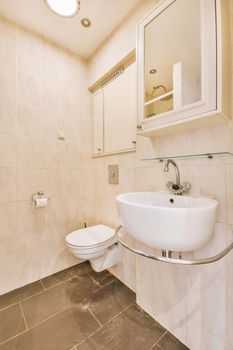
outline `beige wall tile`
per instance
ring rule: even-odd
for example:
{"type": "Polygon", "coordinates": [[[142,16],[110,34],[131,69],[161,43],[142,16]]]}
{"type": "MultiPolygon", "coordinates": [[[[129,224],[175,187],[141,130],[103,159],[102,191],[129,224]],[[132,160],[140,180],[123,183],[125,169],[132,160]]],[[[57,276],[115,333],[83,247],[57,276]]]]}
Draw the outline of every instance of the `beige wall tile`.
{"type": "Polygon", "coordinates": [[[146,285],[145,287],[140,281],[137,285],[136,294],[137,292],[137,303],[147,312],[160,323],[169,330],[172,334],[176,334],[177,337],[184,343],[186,339],[186,316],[185,312],[182,307],[180,307],[179,303],[174,306],[168,303],[165,299],[158,296],[154,290],[150,288],[146,285]]]}
{"type": "Polygon", "coordinates": [[[91,160],[90,106],[89,95],[85,90],[87,86],[87,66],[86,61],[52,43],[29,30],[0,17],[0,156],[0,210],[2,251],[0,277],[5,282],[0,284],[0,294],[40,278],[76,263],[79,261],[71,256],[64,245],[64,237],[70,231],[83,226],[84,220],[92,222],[92,175],[86,174],[82,167],[87,168],[86,159],[91,160]],[[31,201],[31,194],[43,189],[50,198],[48,208],[36,209],[31,201]],[[57,141],[58,130],[65,133],[66,142],[57,141]],[[18,252],[8,262],[7,255],[13,254],[14,248],[18,252]],[[63,104],[64,114],[59,113],[63,104]],[[19,61],[16,67],[16,55],[19,61]],[[61,93],[65,91],[63,99],[61,93]]]}
{"type": "Polygon", "coordinates": [[[58,131],[63,131],[63,129],[58,127],[60,126],[59,125],[60,113],[50,110],[42,109],[41,112],[41,121],[40,125],[41,135],[42,139],[51,139],[56,140],[58,136],[58,131]]]}
{"type": "Polygon", "coordinates": [[[39,140],[40,134],[40,115],[41,113],[39,108],[37,107],[27,105],[19,104],[18,103],[18,108],[17,129],[17,135],[20,136],[24,136],[32,138],[39,140]]]}
{"type": "Polygon", "coordinates": [[[0,106],[0,132],[11,133],[15,133],[16,125],[16,71],[14,67],[9,66],[5,64],[0,64],[0,89],[1,93],[0,106]]]}
{"type": "Polygon", "coordinates": [[[233,336],[232,332],[233,322],[233,287],[231,286],[227,286],[226,291],[226,303],[227,307],[226,310],[226,338],[228,342],[229,346],[233,347],[233,336]]]}
{"type": "Polygon", "coordinates": [[[13,234],[15,234],[17,225],[17,220],[16,203],[1,203],[0,206],[0,220],[1,224],[0,229],[0,237],[7,236],[13,234]]]}
{"type": "Polygon", "coordinates": [[[31,200],[31,198],[32,194],[44,189],[45,181],[45,174],[43,170],[39,169],[17,169],[17,200],[20,201],[27,201],[31,200]]]}
{"type": "Polygon", "coordinates": [[[18,72],[18,102],[24,104],[26,104],[34,106],[40,106],[41,96],[41,82],[39,77],[33,76],[22,72],[18,72]]]}
{"type": "Polygon", "coordinates": [[[20,37],[18,37],[18,66],[19,70],[21,70],[29,74],[33,75],[40,76],[41,72],[41,48],[40,44],[36,41],[35,41],[20,37]]]}
{"type": "Polygon", "coordinates": [[[77,124],[78,121],[76,115],[74,115],[66,113],[61,113],[59,114],[58,125],[58,130],[63,132],[65,136],[65,140],[68,142],[73,143],[77,143],[79,139],[79,136],[77,124]]]}
{"type": "Polygon", "coordinates": [[[69,115],[81,115],[77,112],[79,112],[79,108],[78,107],[79,103],[82,104],[83,104],[83,102],[82,98],[75,90],[73,91],[70,89],[64,88],[62,89],[61,100],[61,111],[69,115]]]}
{"type": "Polygon", "coordinates": [[[42,186],[41,188],[45,191],[46,195],[51,198],[52,197],[58,197],[62,195],[63,193],[61,187],[61,182],[60,173],[58,169],[44,169],[41,176],[43,181],[42,186]]]}
{"type": "Polygon", "coordinates": [[[53,238],[51,233],[49,229],[45,229],[41,231],[37,231],[29,232],[23,236],[26,238],[26,243],[28,255],[30,262],[31,263],[42,260],[44,260],[48,259],[55,254],[57,254],[57,249],[54,253],[53,238]]]}
{"type": "Polygon", "coordinates": [[[45,213],[48,209],[47,207],[43,208],[36,208],[32,202],[33,201],[19,201],[21,202],[17,202],[17,233],[20,234],[27,233],[29,232],[42,230],[45,226],[45,221],[44,219],[45,213]]]}
{"type": "Polygon", "coordinates": [[[227,212],[227,220],[229,224],[233,224],[233,180],[232,182],[233,176],[233,165],[228,165],[226,171],[226,194],[227,212]]]}
{"type": "Polygon", "coordinates": [[[0,202],[11,202],[16,201],[16,169],[10,168],[0,168],[0,202]]]}
{"type": "Polygon", "coordinates": [[[30,262],[28,258],[27,246],[26,243],[27,243],[26,238],[24,235],[11,235],[9,236],[1,237],[0,240],[0,272],[5,273],[3,272],[14,270],[18,267],[30,262]]]}
{"type": "Polygon", "coordinates": [[[197,166],[193,166],[185,168],[182,167],[181,170],[182,178],[181,176],[182,181],[189,181],[192,185],[191,193],[202,194],[200,195],[208,196],[214,198],[218,200],[219,204],[217,212],[217,221],[220,222],[226,223],[226,195],[225,191],[226,181],[226,171],[225,167],[221,165],[217,165],[201,166],[195,165],[197,166]]]}
{"type": "Polygon", "coordinates": [[[52,227],[58,225],[63,225],[67,223],[68,221],[67,209],[65,201],[60,197],[53,197],[49,202],[48,208],[46,208],[45,213],[46,226],[48,227],[52,227]]]}
{"type": "Polygon", "coordinates": [[[227,307],[226,298],[226,284],[219,278],[212,279],[205,276],[203,279],[202,291],[201,302],[201,318],[199,321],[211,332],[219,337],[224,338],[226,333],[226,324],[225,320],[227,307]]]}
{"type": "Polygon", "coordinates": [[[42,42],[42,50],[41,55],[42,53],[41,64],[41,70],[42,78],[46,80],[50,80],[55,82],[60,81],[61,73],[61,62],[62,50],[60,50],[58,46],[56,46],[48,41],[44,39],[42,42]]]}
{"type": "Polygon", "coordinates": [[[57,81],[44,80],[43,78],[42,83],[42,103],[41,101],[42,108],[46,109],[50,109],[56,111],[60,111],[61,109],[61,102],[62,98],[61,89],[60,83],[59,85],[57,81]]]}
{"type": "Polygon", "coordinates": [[[54,168],[58,168],[58,160],[59,162],[58,155],[58,142],[56,141],[50,140],[46,140],[42,139],[41,142],[41,152],[40,167],[43,168],[49,168],[47,169],[54,168]]]}
{"type": "Polygon", "coordinates": [[[34,139],[23,137],[18,137],[17,142],[17,166],[20,168],[39,168],[40,164],[41,150],[41,144],[40,139],[38,139],[34,138],[34,139]]]}
{"type": "Polygon", "coordinates": [[[162,170],[158,167],[150,167],[146,168],[136,168],[136,190],[139,191],[153,191],[165,189],[162,186],[163,179],[163,174],[162,170]]]}
{"type": "Polygon", "coordinates": [[[14,66],[16,65],[16,36],[11,32],[7,30],[4,27],[0,26],[0,61],[3,63],[14,66]]]}
{"type": "Polygon", "coordinates": [[[233,275],[232,277],[233,273],[232,275],[233,267],[233,262],[229,259],[228,258],[227,265],[227,283],[233,287],[233,275]]]}
{"type": "Polygon", "coordinates": [[[16,165],[16,139],[15,135],[1,134],[0,135],[0,167],[15,167],[16,165]]]}
{"type": "Polygon", "coordinates": [[[136,292],[136,256],[135,254],[120,246],[119,248],[120,250],[120,260],[118,264],[110,269],[111,273],[112,273],[119,279],[135,292],[136,292]]]}

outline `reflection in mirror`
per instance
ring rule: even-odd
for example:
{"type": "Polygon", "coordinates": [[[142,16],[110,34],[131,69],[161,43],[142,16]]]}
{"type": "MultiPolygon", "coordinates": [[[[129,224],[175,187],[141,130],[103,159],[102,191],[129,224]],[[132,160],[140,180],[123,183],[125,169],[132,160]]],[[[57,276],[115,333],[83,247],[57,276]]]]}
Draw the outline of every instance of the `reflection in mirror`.
{"type": "Polygon", "coordinates": [[[145,112],[145,118],[155,116],[173,110],[177,110],[182,107],[200,101],[201,97],[201,17],[200,0],[175,0],[163,11],[150,22],[145,28],[145,112]]]}

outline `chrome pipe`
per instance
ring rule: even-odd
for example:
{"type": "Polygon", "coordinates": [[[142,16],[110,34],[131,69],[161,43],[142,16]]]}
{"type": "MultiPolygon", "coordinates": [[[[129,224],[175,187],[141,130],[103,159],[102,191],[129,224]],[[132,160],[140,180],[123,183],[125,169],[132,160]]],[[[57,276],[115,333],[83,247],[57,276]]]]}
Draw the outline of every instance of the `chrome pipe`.
{"type": "Polygon", "coordinates": [[[188,259],[182,259],[181,253],[179,256],[179,259],[161,255],[156,255],[148,253],[136,248],[132,247],[119,237],[119,232],[122,227],[123,226],[119,226],[116,230],[116,234],[118,239],[118,241],[122,246],[131,251],[141,256],[158,261],[166,263],[168,263],[180,265],[199,265],[211,263],[215,262],[221,259],[233,249],[233,242],[229,245],[223,250],[214,256],[208,257],[209,258],[188,259]]]}

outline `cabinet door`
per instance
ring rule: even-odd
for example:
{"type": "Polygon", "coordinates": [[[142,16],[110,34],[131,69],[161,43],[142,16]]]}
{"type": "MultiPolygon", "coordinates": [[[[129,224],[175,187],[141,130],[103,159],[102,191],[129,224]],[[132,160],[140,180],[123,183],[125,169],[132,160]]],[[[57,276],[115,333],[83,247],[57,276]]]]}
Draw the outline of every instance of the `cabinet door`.
{"type": "Polygon", "coordinates": [[[136,128],[136,67],[135,63],[130,66],[119,76],[104,88],[104,149],[105,153],[121,151],[135,148],[136,128]]]}
{"type": "Polygon", "coordinates": [[[103,100],[103,91],[101,90],[94,94],[92,98],[93,118],[93,154],[95,155],[103,153],[104,149],[103,148],[103,137],[104,131],[103,133],[104,124],[103,122],[104,118],[103,111],[104,113],[103,100]]]}

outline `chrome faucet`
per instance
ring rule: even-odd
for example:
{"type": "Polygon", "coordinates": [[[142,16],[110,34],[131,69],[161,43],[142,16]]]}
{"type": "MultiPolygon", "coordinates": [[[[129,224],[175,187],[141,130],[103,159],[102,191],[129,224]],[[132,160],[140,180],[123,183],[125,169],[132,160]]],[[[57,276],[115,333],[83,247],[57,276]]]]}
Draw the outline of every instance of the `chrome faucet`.
{"type": "Polygon", "coordinates": [[[180,182],[180,174],[179,169],[175,161],[171,159],[168,159],[165,164],[164,171],[167,172],[169,171],[169,164],[171,163],[174,167],[176,178],[176,183],[174,183],[171,181],[170,180],[167,184],[167,187],[170,191],[176,195],[181,195],[186,192],[188,192],[191,188],[191,184],[187,182],[184,182],[182,185],[180,182]]]}

